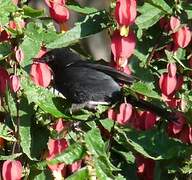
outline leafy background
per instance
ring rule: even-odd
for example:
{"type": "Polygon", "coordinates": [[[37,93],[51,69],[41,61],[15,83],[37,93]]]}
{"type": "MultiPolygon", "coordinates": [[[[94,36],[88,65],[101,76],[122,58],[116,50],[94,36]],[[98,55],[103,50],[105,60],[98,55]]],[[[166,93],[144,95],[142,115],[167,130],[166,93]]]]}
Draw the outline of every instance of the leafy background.
{"type": "MultiPolygon", "coordinates": [[[[4,104],[0,106],[0,115],[1,119],[0,128],[0,137],[6,140],[4,148],[1,148],[0,155],[1,162],[10,159],[20,159],[25,168],[24,177],[31,179],[53,179],[52,175],[47,167],[47,162],[42,156],[47,147],[48,138],[57,136],[56,132],[51,129],[51,125],[59,118],[70,123],[66,138],[70,142],[70,146],[63,152],[48,163],[60,163],[71,164],[78,160],[85,159],[88,155],[90,158],[82,168],[65,179],[89,179],[91,172],[99,179],[137,179],[135,156],[139,154],[156,161],[154,179],[178,179],[187,178],[192,171],[191,154],[191,149],[190,145],[185,144],[176,139],[168,137],[166,133],[166,128],[167,122],[164,120],[151,130],[140,132],[127,126],[120,126],[109,119],[101,117],[101,112],[105,111],[105,107],[100,107],[97,113],[94,113],[84,110],[75,115],[71,115],[67,110],[69,105],[66,100],[54,94],[47,89],[35,86],[29,77],[29,70],[33,58],[37,56],[42,44],[51,49],[61,47],[74,46],[79,47],[80,40],[88,37],[106,29],[110,30],[114,27],[114,23],[108,10],[98,10],[92,7],[81,6],[77,3],[73,1],[68,1],[67,7],[71,10],[81,14],[81,19],[75,23],[74,27],[65,33],[56,33],[54,26],[51,19],[46,17],[46,12],[42,9],[35,9],[29,5],[25,4],[25,0],[22,1],[24,5],[18,8],[13,4],[11,0],[0,0],[0,23],[4,28],[14,14],[19,13],[28,23],[23,32],[18,32],[7,29],[11,34],[12,40],[18,42],[24,53],[25,57],[18,71],[22,80],[21,90],[16,94],[7,89],[5,97],[2,97],[4,104]],[[113,135],[112,139],[107,139],[99,127],[100,125],[113,135]],[[12,147],[18,140],[20,147],[12,154],[12,147]],[[72,128],[78,121],[81,131],[76,130],[72,128]],[[19,127],[17,126],[18,115],[20,120],[19,127]],[[18,127],[20,131],[16,131],[18,127]],[[19,134],[12,133],[19,132],[19,134]]],[[[129,88],[134,92],[139,93],[148,97],[152,102],[156,102],[165,108],[165,106],[160,97],[160,90],[155,84],[161,72],[165,71],[167,60],[173,58],[168,54],[161,60],[157,62],[153,59],[149,59],[151,53],[158,42],[157,50],[165,46],[170,39],[170,35],[164,33],[160,30],[159,21],[161,18],[172,15],[175,9],[181,12],[183,20],[190,25],[192,17],[192,5],[186,1],[177,1],[170,0],[166,1],[162,0],[147,0],[145,1],[138,1],[138,15],[134,27],[134,31],[137,36],[137,46],[134,54],[130,60],[130,66],[133,73],[143,81],[134,84],[129,88]],[[159,43],[159,36],[163,37],[159,43]]],[[[12,56],[11,42],[0,42],[0,65],[7,68],[10,73],[13,73],[13,68],[8,65],[7,58],[12,56]]],[[[187,64],[187,49],[179,49],[174,58],[186,76],[189,69],[187,64]]],[[[186,110],[186,115],[191,122],[191,104],[192,96],[189,87],[185,86],[179,96],[187,94],[189,107],[186,110]]]]}

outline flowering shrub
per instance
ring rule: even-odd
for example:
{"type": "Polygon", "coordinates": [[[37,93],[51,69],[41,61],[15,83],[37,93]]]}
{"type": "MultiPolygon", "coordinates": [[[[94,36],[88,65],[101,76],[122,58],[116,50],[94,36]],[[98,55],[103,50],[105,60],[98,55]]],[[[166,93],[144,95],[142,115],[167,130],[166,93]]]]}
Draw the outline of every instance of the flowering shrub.
{"type": "MultiPolygon", "coordinates": [[[[91,179],[140,179],[144,180],[167,179],[190,179],[192,171],[191,153],[192,135],[192,101],[191,84],[192,70],[191,26],[192,18],[192,6],[189,1],[179,0],[145,0],[141,1],[131,0],[122,0],[110,1],[110,7],[99,11],[93,7],[81,6],[78,1],[66,0],[45,0],[43,9],[36,9],[30,5],[29,1],[23,0],[0,0],[0,137],[0,144],[1,174],[3,179],[91,179]],[[39,60],[50,49],[71,46],[80,40],[107,29],[111,38],[111,63],[113,67],[128,74],[133,74],[138,80],[130,85],[122,84],[122,93],[125,97],[123,101],[110,106],[98,106],[96,112],[84,110],[72,115],[69,110],[71,104],[65,99],[50,91],[53,73],[48,65],[39,60]],[[160,117],[155,113],[133,106],[127,97],[131,94],[136,98],[148,101],[171,112],[177,121],[170,122],[164,116],[160,117]],[[81,14],[81,18],[70,30],[65,23],[71,18],[71,11],[81,14]],[[55,24],[59,24],[60,30],[56,31],[55,24]]],[[[78,42],[75,47],[80,49],[78,42]]]]}

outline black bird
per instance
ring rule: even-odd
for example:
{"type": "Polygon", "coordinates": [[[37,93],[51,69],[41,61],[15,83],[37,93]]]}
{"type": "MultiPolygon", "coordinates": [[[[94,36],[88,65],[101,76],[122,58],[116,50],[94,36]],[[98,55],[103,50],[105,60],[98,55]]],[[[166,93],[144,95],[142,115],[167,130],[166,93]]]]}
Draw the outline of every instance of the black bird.
{"type": "MultiPolygon", "coordinates": [[[[47,63],[53,71],[55,88],[67,98],[72,104],[74,109],[78,109],[84,107],[91,109],[95,108],[99,104],[110,104],[118,101],[122,99],[121,88],[120,83],[124,83],[128,84],[132,83],[135,79],[134,77],[118,71],[112,67],[101,64],[88,62],[90,61],[83,60],[81,56],[72,50],[68,48],[57,48],[59,49],[54,49],[48,52],[43,56],[41,60],[47,63]]],[[[127,102],[137,107],[154,112],[157,115],[169,120],[176,120],[172,113],[149,102],[135,98],[134,96],[129,95],[127,98],[127,102]]]]}

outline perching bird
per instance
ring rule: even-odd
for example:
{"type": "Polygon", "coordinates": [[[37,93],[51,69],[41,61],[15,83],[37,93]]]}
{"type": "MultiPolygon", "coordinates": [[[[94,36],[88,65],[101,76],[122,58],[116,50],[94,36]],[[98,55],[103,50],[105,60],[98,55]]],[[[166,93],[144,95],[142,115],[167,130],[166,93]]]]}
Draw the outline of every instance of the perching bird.
{"type": "MultiPolygon", "coordinates": [[[[73,105],[76,109],[84,107],[91,109],[95,108],[99,104],[110,104],[122,100],[121,87],[118,83],[124,83],[129,84],[134,81],[134,77],[118,71],[112,67],[96,63],[92,63],[82,59],[82,57],[70,49],[68,48],[57,48],[59,49],[54,49],[45,54],[42,58],[42,61],[44,61],[49,65],[53,72],[54,76],[54,80],[55,88],[67,98],[73,105]]],[[[169,120],[176,120],[172,113],[151,103],[144,100],[140,100],[131,95],[127,97],[127,102],[137,107],[153,112],[159,116],[169,120]]]]}

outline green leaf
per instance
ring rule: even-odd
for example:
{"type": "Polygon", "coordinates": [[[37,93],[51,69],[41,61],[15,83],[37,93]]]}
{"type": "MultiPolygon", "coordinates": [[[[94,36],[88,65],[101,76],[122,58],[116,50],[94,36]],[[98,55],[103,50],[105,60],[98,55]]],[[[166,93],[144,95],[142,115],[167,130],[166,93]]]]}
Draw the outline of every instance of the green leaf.
{"type": "Polygon", "coordinates": [[[81,22],[77,23],[76,23],[75,27],[68,31],[63,34],[59,34],[57,38],[52,42],[48,44],[47,45],[48,48],[56,48],[65,47],[70,45],[78,41],[79,40],[91,35],[99,32],[109,27],[111,23],[108,15],[106,11],[100,11],[86,16],[81,22]]]}
{"type": "Polygon", "coordinates": [[[192,19],[192,5],[188,3],[185,3],[184,5],[183,3],[183,7],[186,13],[187,13],[188,19],[192,19]]]}
{"type": "Polygon", "coordinates": [[[66,150],[58,155],[53,159],[49,161],[46,162],[49,164],[55,164],[59,163],[72,164],[72,163],[81,159],[84,157],[85,153],[86,152],[85,147],[78,143],[77,143],[70,145],[66,150]]]}
{"type": "Polygon", "coordinates": [[[33,105],[29,104],[28,103],[27,99],[24,97],[21,98],[19,113],[20,117],[20,125],[19,130],[20,140],[20,144],[24,153],[32,160],[36,159],[32,157],[32,153],[31,149],[32,147],[31,140],[32,142],[31,131],[31,123],[32,117],[34,114],[33,105]]]}
{"type": "Polygon", "coordinates": [[[152,90],[155,88],[153,84],[151,83],[135,82],[137,83],[135,83],[130,87],[133,91],[146,96],[149,97],[158,99],[162,99],[161,98],[156,91],[152,90]]]}
{"type": "Polygon", "coordinates": [[[16,11],[16,7],[12,2],[12,0],[0,0],[0,11],[1,9],[0,14],[0,25],[3,26],[9,22],[9,18],[10,14],[11,13],[16,11]]]}
{"type": "Polygon", "coordinates": [[[71,10],[79,13],[86,14],[96,13],[98,10],[92,7],[84,7],[80,6],[80,4],[74,1],[67,1],[67,8],[71,10]]]}
{"type": "Polygon", "coordinates": [[[10,43],[7,43],[3,42],[5,43],[0,43],[0,59],[3,59],[4,58],[11,53],[11,47],[10,43]]]}
{"type": "Polygon", "coordinates": [[[157,22],[165,15],[164,11],[163,11],[160,9],[148,3],[144,3],[144,5],[143,6],[139,8],[139,10],[141,14],[141,15],[136,18],[136,25],[141,29],[147,29],[152,26],[157,22]]]}
{"type": "Polygon", "coordinates": [[[84,168],[82,168],[76,172],[74,173],[70,176],[65,179],[67,180],[86,180],[91,179],[89,177],[88,170],[85,166],[84,168]]]}
{"type": "Polygon", "coordinates": [[[0,137],[1,137],[6,140],[9,141],[16,141],[16,139],[12,134],[12,129],[9,128],[9,127],[2,123],[0,123],[0,137]]]}
{"type": "Polygon", "coordinates": [[[40,87],[34,85],[32,81],[31,82],[28,76],[26,75],[21,82],[24,90],[24,95],[25,93],[29,102],[30,103],[34,102],[35,103],[44,111],[47,113],[49,113],[55,117],[60,118],[58,117],[62,117],[66,119],[70,119],[70,115],[69,117],[68,114],[63,111],[65,111],[66,101],[65,102],[63,98],[56,97],[52,92],[47,89],[40,87]]]}
{"type": "Polygon", "coordinates": [[[156,7],[157,7],[165,12],[165,13],[170,14],[172,13],[172,10],[170,6],[163,0],[147,0],[147,2],[156,7]]]}
{"type": "Polygon", "coordinates": [[[33,7],[28,6],[24,6],[23,9],[25,18],[26,17],[31,18],[35,18],[40,17],[44,15],[44,10],[39,10],[31,8],[33,7]]]}
{"type": "Polygon", "coordinates": [[[40,50],[40,42],[37,40],[29,37],[25,37],[24,40],[21,45],[21,48],[24,54],[24,59],[21,63],[22,66],[26,66],[32,63],[32,59],[35,58],[40,50]]]}
{"type": "Polygon", "coordinates": [[[11,160],[13,160],[21,156],[23,154],[21,153],[17,153],[12,155],[6,156],[0,155],[0,161],[11,160]]]}
{"type": "Polygon", "coordinates": [[[156,129],[154,129],[147,131],[139,133],[138,131],[132,130],[129,129],[127,132],[122,132],[124,131],[120,130],[120,134],[115,138],[117,142],[121,144],[126,148],[128,147],[128,146],[133,148],[133,150],[141,154],[145,157],[150,158],[154,160],[167,160],[177,158],[184,158],[188,153],[190,149],[190,147],[182,143],[177,140],[170,138],[166,135],[164,130],[156,129]]]}
{"type": "Polygon", "coordinates": [[[93,155],[93,163],[94,161],[97,177],[100,179],[113,179],[114,177],[112,173],[113,170],[117,170],[110,162],[107,156],[105,149],[105,145],[102,139],[101,135],[99,131],[99,129],[95,128],[91,129],[93,130],[88,131],[86,135],[85,136],[85,140],[88,151],[93,155]]]}

